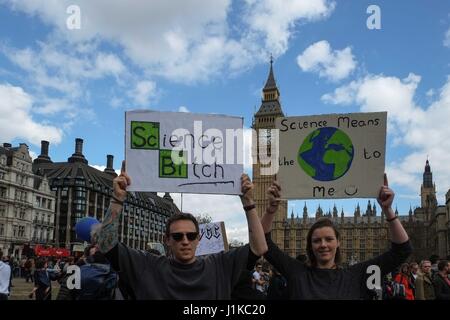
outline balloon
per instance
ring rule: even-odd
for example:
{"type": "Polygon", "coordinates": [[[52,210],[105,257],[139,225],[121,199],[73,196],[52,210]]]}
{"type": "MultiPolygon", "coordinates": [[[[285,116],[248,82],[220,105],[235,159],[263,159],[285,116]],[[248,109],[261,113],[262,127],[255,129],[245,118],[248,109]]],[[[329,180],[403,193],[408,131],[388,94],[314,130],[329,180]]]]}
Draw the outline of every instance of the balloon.
{"type": "Polygon", "coordinates": [[[100,223],[96,218],[92,217],[86,217],[81,219],[77,222],[75,226],[75,230],[77,238],[81,240],[86,241],[89,243],[91,242],[91,231],[93,226],[100,223]]]}

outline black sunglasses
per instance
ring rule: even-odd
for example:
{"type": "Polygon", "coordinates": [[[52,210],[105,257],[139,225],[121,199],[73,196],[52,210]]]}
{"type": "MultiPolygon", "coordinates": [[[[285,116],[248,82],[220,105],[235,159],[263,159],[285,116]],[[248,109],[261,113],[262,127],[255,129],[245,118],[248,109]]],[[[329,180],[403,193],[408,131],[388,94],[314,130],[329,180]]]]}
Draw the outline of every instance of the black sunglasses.
{"type": "Polygon", "coordinates": [[[181,241],[184,237],[185,234],[186,236],[189,241],[193,241],[197,239],[198,235],[198,233],[196,232],[180,233],[176,232],[178,233],[171,233],[170,235],[174,240],[178,242],[181,241]]]}

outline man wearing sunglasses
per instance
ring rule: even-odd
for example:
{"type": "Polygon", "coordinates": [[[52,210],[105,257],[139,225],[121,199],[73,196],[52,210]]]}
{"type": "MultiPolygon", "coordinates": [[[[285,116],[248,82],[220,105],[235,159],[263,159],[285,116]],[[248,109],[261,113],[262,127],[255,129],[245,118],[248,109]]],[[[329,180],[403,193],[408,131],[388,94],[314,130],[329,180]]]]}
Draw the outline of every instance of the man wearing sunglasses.
{"type": "Polygon", "coordinates": [[[246,268],[249,255],[261,256],[268,250],[262,226],[256,212],[255,204],[253,198],[253,185],[249,177],[243,173],[241,180],[241,199],[247,219],[249,232],[249,245],[223,252],[202,257],[195,257],[196,249],[199,243],[199,228],[197,220],[191,214],[185,213],[176,214],[170,217],[166,225],[165,242],[170,251],[171,257],[157,256],[147,252],[133,249],[126,246],[118,241],[120,216],[127,193],[126,188],[132,183],[125,171],[125,166],[123,161],[121,174],[113,180],[113,194],[109,208],[100,228],[95,231],[93,238],[101,252],[105,253],[114,269],[119,272],[119,277],[123,282],[130,297],[136,299],[196,299],[200,300],[223,299],[230,299],[231,291],[239,279],[242,269],[246,268]]]}

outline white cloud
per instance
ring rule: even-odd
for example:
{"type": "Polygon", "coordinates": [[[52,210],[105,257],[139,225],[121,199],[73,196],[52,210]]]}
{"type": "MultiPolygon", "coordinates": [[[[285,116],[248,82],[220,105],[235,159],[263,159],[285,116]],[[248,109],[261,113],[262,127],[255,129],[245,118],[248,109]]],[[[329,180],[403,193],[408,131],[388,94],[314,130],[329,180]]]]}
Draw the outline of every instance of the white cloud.
{"type": "Polygon", "coordinates": [[[114,108],[118,108],[123,105],[123,101],[119,98],[114,96],[110,101],[110,105],[114,108]]]}
{"type": "Polygon", "coordinates": [[[30,156],[33,162],[38,156],[38,154],[35,154],[37,153],[31,150],[29,150],[29,152],[30,156]]]}
{"type": "Polygon", "coordinates": [[[98,170],[103,172],[106,168],[106,166],[102,165],[97,165],[93,164],[95,165],[89,165],[92,167],[98,170]]]}
{"type": "Polygon", "coordinates": [[[4,141],[10,141],[14,139],[22,139],[28,141],[33,144],[39,146],[41,140],[46,140],[51,142],[57,144],[61,141],[63,133],[60,128],[40,123],[34,120],[31,115],[32,107],[34,102],[32,97],[28,94],[20,87],[16,87],[9,84],[2,84],[0,87],[0,115],[0,135],[4,141]]]}
{"type": "MultiPolygon", "coordinates": [[[[103,41],[119,46],[130,61],[147,71],[150,76],[159,75],[174,81],[187,82],[204,81],[213,76],[241,72],[268,58],[266,53],[271,52],[276,56],[283,54],[287,49],[295,27],[299,22],[309,22],[328,17],[334,8],[334,3],[326,0],[286,0],[281,2],[275,0],[247,1],[237,11],[237,19],[233,19],[233,26],[229,22],[229,13],[234,9],[231,4],[231,0],[204,1],[200,0],[144,1],[134,1],[132,5],[123,1],[98,1],[78,0],[77,4],[81,10],[81,30],[69,30],[66,26],[66,8],[74,2],[70,0],[51,1],[45,0],[2,0],[12,8],[38,17],[55,30],[54,37],[75,45],[77,52],[84,53],[92,53],[97,43],[103,41]]],[[[117,72],[121,70],[120,64],[114,61],[108,70],[117,72]]]]}
{"type": "Polygon", "coordinates": [[[107,54],[103,53],[99,53],[96,58],[95,67],[95,69],[99,76],[104,75],[111,74],[116,76],[122,74],[126,69],[122,62],[116,55],[109,53],[107,54]]]}
{"type": "Polygon", "coordinates": [[[181,106],[178,108],[178,112],[190,112],[187,107],[183,106],[181,106]]]}
{"type": "Polygon", "coordinates": [[[322,96],[321,99],[323,102],[333,104],[348,105],[352,104],[355,99],[355,95],[361,83],[357,81],[352,81],[350,84],[336,88],[332,94],[329,93],[322,96]]]}
{"type": "Polygon", "coordinates": [[[141,81],[137,82],[135,86],[132,90],[128,91],[128,94],[134,101],[138,106],[148,106],[150,102],[150,99],[156,96],[156,86],[155,82],[151,81],[148,81],[144,80],[146,81],[141,81]]]}
{"type": "Polygon", "coordinates": [[[70,95],[78,96],[78,92],[80,92],[80,88],[77,82],[68,79],[65,75],[57,74],[51,74],[47,68],[47,64],[46,60],[50,58],[50,63],[48,67],[53,67],[55,63],[62,63],[59,68],[63,68],[64,64],[63,65],[64,60],[58,52],[54,51],[48,55],[42,51],[35,51],[29,48],[18,50],[7,48],[1,48],[6,57],[19,67],[25,71],[32,82],[38,89],[53,89],[70,95]],[[56,60],[52,61],[50,57],[52,57],[56,60]]]}
{"type": "Polygon", "coordinates": [[[443,41],[443,45],[450,48],[450,27],[445,34],[445,37],[443,41]]]}
{"type": "Polygon", "coordinates": [[[328,17],[334,9],[335,3],[324,0],[286,0],[282,1],[276,0],[271,0],[259,1],[247,0],[248,8],[247,18],[250,28],[250,32],[257,33],[251,36],[262,36],[266,49],[270,49],[275,56],[281,55],[287,50],[289,40],[292,36],[294,26],[301,21],[312,21],[328,17]]]}
{"type": "Polygon", "coordinates": [[[96,115],[94,111],[89,105],[91,104],[90,81],[112,77],[116,80],[119,90],[131,85],[136,82],[119,57],[112,53],[98,51],[95,41],[90,45],[83,46],[86,52],[80,53],[78,49],[58,42],[50,41],[44,43],[39,41],[34,48],[19,49],[2,45],[0,50],[9,60],[24,71],[20,78],[27,90],[34,98],[33,113],[46,116],[52,120],[64,118],[65,122],[59,127],[66,131],[70,130],[77,121],[85,120],[96,124],[96,115]]]}
{"type": "MultiPolygon", "coordinates": [[[[98,170],[103,172],[106,168],[106,166],[104,165],[97,165],[93,164],[95,165],[91,165],[89,166],[93,167],[98,170]]],[[[113,170],[115,171],[117,175],[119,175],[121,170],[119,169],[115,169],[117,170],[113,170]]]]}
{"type": "Polygon", "coordinates": [[[317,72],[320,77],[324,77],[332,81],[338,81],[347,77],[355,68],[357,64],[350,47],[340,50],[332,50],[329,43],[323,40],[310,45],[301,55],[297,56],[297,63],[302,70],[308,72],[317,72]]]}
{"type": "Polygon", "coordinates": [[[75,108],[65,99],[53,98],[45,98],[39,103],[39,107],[34,108],[34,112],[38,114],[50,115],[65,111],[69,112],[75,108]]]}
{"type": "Polygon", "coordinates": [[[450,119],[450,76],[439,91],[439,95],[433,103],[427,107],[419,107],[414,100],[416,90],[420,82],[420,76],[410,73],[407,78],[402,79],[380,75],[369,75],[362,79],[336,89],[334,93],[325,95],[321,98],[326,102],[338,104],[357,104],[362,112],[388,111],[388,132],[394,139],[398,146],[406,147],[409,152],[407,156],[394,160],[388,164],[387,169],[389,180],[398,185],[402,185],[414,191],[421,182],[421,175],[424,169],[425,161],[428,155],[441,202],[443,196],[450,186],[450,173],[448,169],[448,163],[450,163],[450,127],[444,119],[450,119]]]}

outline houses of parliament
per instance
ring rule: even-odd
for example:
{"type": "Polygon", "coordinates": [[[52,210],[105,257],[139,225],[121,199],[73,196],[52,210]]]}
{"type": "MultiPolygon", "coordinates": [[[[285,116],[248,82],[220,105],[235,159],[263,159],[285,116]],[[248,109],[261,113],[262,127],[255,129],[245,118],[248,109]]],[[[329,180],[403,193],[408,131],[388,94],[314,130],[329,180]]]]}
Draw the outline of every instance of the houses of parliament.
{"type": "MultiPolygon", "coordinates": [[[[335,205],[332,211],[324,212],[320,205],[314,213],[307,208],[306,202],[300,217],[298,212],[292,211],[288,217],[287,206],[287,201],[282,201],[274,219],[272,231],[272,239],[279,247],[292,257],[302,254],[306,254],[306,239],[308,231],[314,222],[321,217],[329,217],[336,225],[341,234],[340,245],[343,263],[350,264],[369,259],[382,253],[390,247],[388,224],[380,211],[378,214],[375,202],[369,202],[362,209],[358,204],[352,216],[345,216],[343,211],[339,212],[335,205]]],[[[411,259],[415,261],[426,259],[435,254],[442,258],[450,255],[450,188],[446,194],[445,205],[438,205],[436,197],[436,187],[433,180],[430,162],[426,160],[423,176],[423,180],[420,190],[421,206],[403,215],[395,211],[406,230],[414,247],[414,251],[411,259]]],[[[275,128],[275,118],[284,116],[280,100],[280,93],[276,83],[273,68],[273,61],[271,61],[269,74],[262,92],[262,102],[260,108],[254,115],[252,127],[256,130],[275,128]]],[[[253,164],[253,180],[255,184],[255,200],[259,217],[264,214],[267,203],[266,191],[273,180],[273,176],[260,174],[261,163],[257,162],[253,164]]],[[[259,144],[256,150],[259,154],[259,144]]]]}

